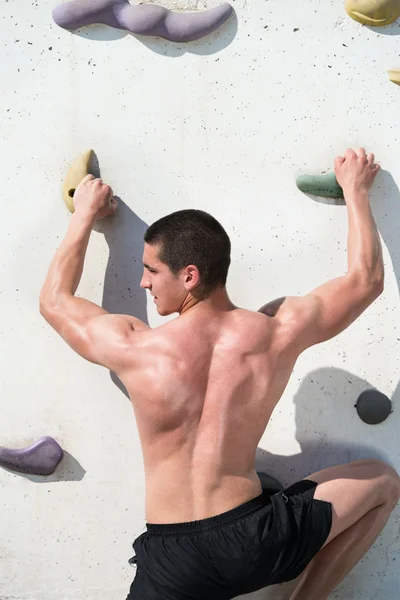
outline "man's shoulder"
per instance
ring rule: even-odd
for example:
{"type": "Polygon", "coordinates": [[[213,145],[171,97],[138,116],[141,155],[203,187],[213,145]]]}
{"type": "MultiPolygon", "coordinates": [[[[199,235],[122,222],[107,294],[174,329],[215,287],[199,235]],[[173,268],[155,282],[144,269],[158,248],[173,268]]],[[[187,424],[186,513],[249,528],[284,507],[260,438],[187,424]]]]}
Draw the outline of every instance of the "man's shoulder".
{"type": "Polygon", "coordinates": [[[269,351],[284,352],[291,347],[291,352],[296,352],[293,343],[296,333],[295,318],[291,318],[289,322],[278,318],[279,307],[286,298],[280,298],[267,304],[258,311],[254,311],[242,309],[238,313],[238,319],[243,325],[240,329],[240,333],[241,337],[247,337],[251,343],[264,348],[268,348],[269,351]]]}
{"type": "Polygon", "coordinates": [[[242,338],[246,338],[253,341],[268,342],[275,333],[277,328],[275,319],[269,317],[257,311],[241,308],[237,308],[232,315],[231,328],[242,338]]]}
{"type": "Polygon", "coordinates": [[[239,320],[247,323],[252,324],[263,326],[268,326],[273,324],[272,314],[268,315],[267,313],[263,313],[259,311],[242,308],[235,309],[236,317],[239,320]],[[268,317],[266,320],[266,316],[268,317]]]}

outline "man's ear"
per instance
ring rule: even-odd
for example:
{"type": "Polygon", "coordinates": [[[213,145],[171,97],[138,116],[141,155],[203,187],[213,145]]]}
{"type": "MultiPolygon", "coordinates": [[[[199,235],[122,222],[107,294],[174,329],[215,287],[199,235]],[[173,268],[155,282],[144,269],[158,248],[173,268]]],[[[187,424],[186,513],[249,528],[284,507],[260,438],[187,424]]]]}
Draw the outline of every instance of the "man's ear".
{"type": "Polygon", "coordinates": [[[185,269],[184,278],[185,288],[189,291],[197,287],[200,283],[200,275],[198,267],[194,265],[188,265],[185,269]]]}

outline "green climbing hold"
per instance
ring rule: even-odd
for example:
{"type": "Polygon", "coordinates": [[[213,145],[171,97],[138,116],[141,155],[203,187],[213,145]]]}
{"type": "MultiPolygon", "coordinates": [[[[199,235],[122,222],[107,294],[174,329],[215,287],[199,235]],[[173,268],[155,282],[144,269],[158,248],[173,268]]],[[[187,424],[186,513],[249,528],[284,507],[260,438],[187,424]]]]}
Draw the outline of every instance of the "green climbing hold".
{"type": "Polygon", "coordinates": [[[303,192],[317,196],[332,198],[344,198],[343,190],[338,183],[334,173],[328,173],[330,174],[312,175],[302,175],[297,178],[296,183],[297,187],[303,192]]]}

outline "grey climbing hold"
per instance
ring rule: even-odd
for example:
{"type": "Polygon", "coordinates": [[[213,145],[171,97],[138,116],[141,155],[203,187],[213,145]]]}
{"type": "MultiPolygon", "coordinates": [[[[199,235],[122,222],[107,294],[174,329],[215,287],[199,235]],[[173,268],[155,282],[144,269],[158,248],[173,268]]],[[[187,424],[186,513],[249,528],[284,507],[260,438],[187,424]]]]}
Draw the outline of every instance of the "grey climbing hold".
{"type": "Polygon", "coordinates": [[[355,406],[360,419],[367,424],[378,424],[386,420],[392,411],[392,404],[390,400],[387,396],[375,389],[369,389],[363,391],[359,396],[355,406]]]}

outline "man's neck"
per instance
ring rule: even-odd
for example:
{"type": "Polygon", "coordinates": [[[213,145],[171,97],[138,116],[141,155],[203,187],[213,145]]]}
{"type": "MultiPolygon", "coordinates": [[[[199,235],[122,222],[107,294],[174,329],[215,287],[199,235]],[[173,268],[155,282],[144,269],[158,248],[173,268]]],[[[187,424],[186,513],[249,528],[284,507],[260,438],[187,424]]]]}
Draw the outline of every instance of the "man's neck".
{"type": "Polygon", "coordinates": [[[200,302],[201,302],[201,300],[194,297],[189,293],[188,293],[178,311],[180,316],[186,312],[191,308],[200,302]]]}
{"type": "Polygon", "coordinates": [[[225,311],[234,309],[236,307],[230,300],[226,291],[226,288],[219,288],[210,294],[207,298],[201,299],[196,298],[189,292],[178,311],[180,316],[195,306],[199,304],[207,305],[210,308],[217,311],[225,311]]]}

